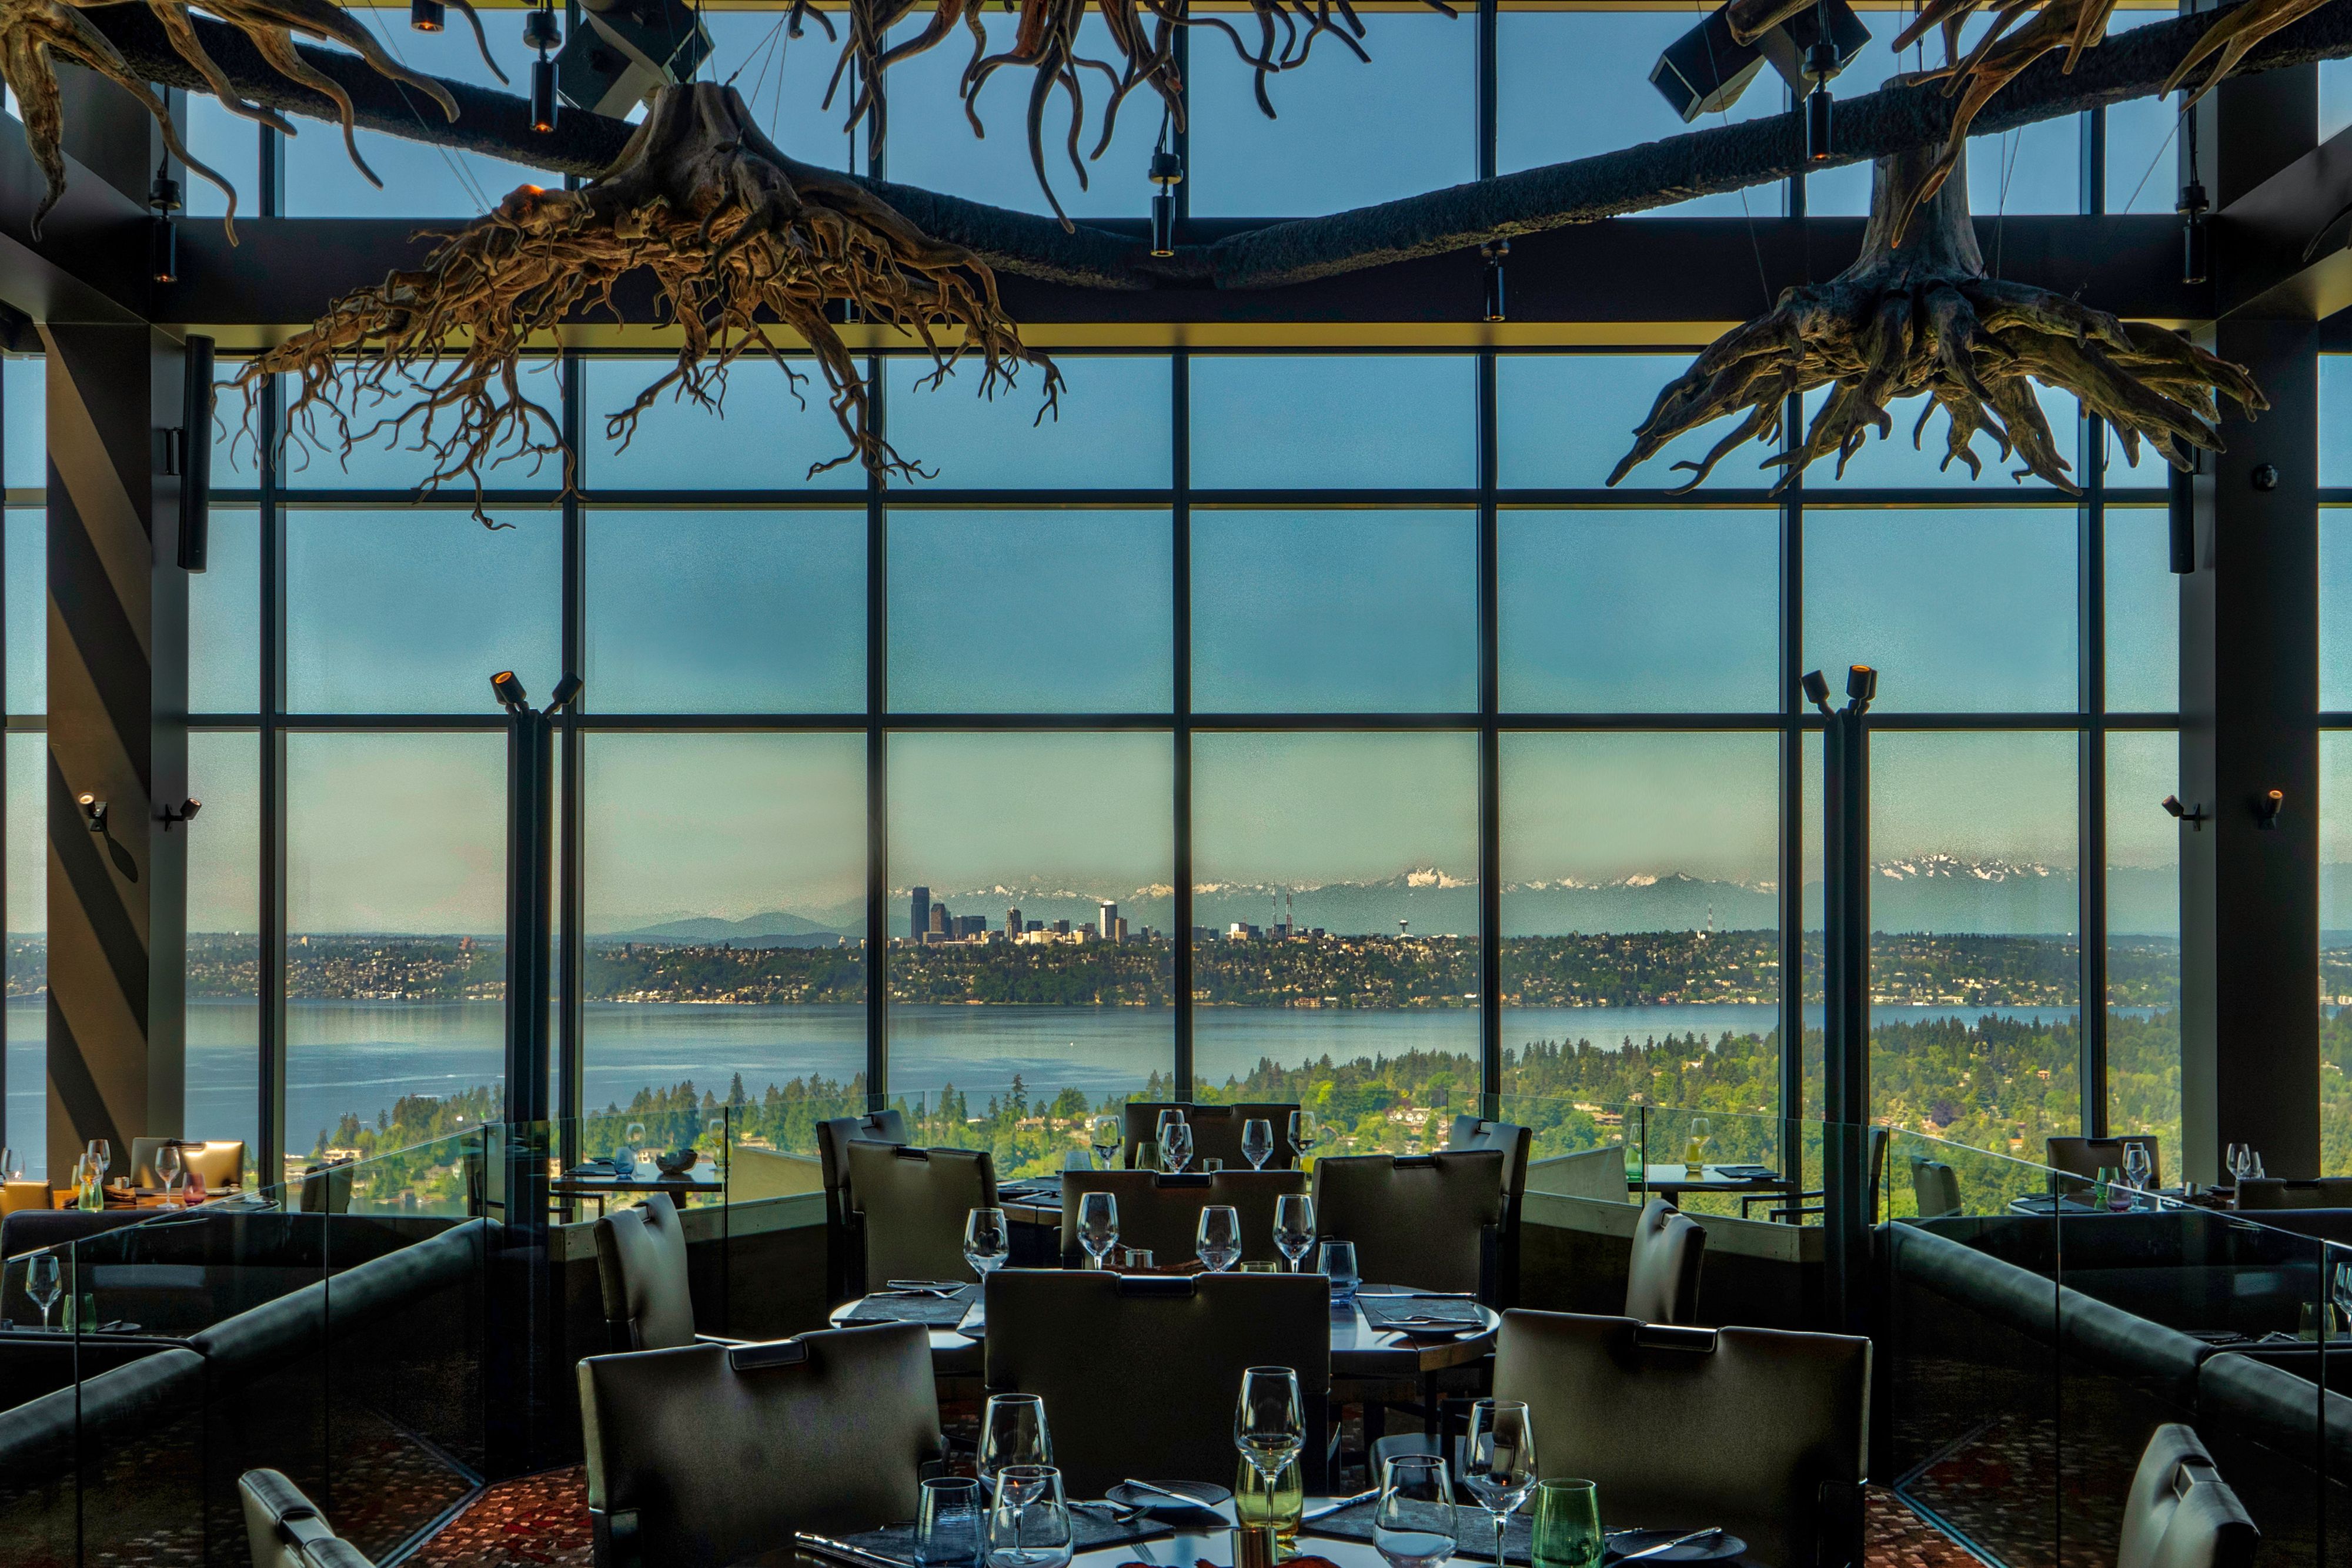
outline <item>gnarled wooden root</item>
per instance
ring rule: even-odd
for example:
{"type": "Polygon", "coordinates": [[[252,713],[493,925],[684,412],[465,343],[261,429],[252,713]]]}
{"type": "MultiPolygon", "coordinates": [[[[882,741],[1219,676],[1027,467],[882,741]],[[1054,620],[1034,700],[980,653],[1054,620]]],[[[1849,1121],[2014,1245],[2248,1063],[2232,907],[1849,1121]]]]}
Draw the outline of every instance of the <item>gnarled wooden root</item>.
{"type": "Polygon", "coordinates": [[[798,383],[774,327],[798,333],[814,354],[850,450],[811,473],[856,458],[877,471],[918,472],[869,427],[867,388],[826,310],[846,300],[864,317],[911,329],[929,350],[941,377],[967,354],[982,361],[983,394],[1026,361],[1041,367],[1049,413],[1061,379],[1046,357],[1024,347],[999,301],[992,274],[962,248],[933,240],[858,185],[784,156],[761,134],[735,89],[698,83],[664,89],[614,168],[576,193],[523,187],[437,247],[422,266],[347,296],[314,326],[246,366],[248,432],[258,389],[275,373],[299,377],[289,420],[316,446],[321,420],[344,455],[363,441],[409,437],[435,464],[423,488],[470,478],[481,521],[485,466],[562,456],[568,486],[572,466],[555,416],[522,392],[518,372],[528,351],[552,348],[552,329],[591,306],[610,308],[619,280],[642,267],[653,274],[660,306],[685,337],[672,367],[607,422],[607,436],[625,447],[641,414],[666,392],[719,411],[729,368],[747,353],[764,353],[798,383]],[[369,423],[362,407],[397,409],[369,423]]]}

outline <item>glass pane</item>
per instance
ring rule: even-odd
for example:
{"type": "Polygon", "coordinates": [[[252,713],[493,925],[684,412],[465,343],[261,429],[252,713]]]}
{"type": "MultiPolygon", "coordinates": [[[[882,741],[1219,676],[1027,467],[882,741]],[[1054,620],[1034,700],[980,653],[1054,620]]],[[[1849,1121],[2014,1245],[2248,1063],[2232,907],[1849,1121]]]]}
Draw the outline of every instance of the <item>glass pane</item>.
{"type": "Polygon", "coordinates": [[[1464,356],[1309,355],[1306,356],[1202,356],[1192,360],[1192,482],[1201,488],[1394,487],[1465,487],[1476,484],[1475,361],[1464,356]]]}
{"type": "Polygon", "coordinates": [[[2352,124],[2352,60],[2333,59],[2318,62],[2319,102],[2318,138],[2324,142],[2352,124]]]}
{"type": "MultiPolygon", "coordinates": [[[[2111,214],[2175,212],[2179,190],[2178,129],[2179,112],[2178,98],[2133,99],[2109,105],[2105,110],[2105,210],[2111,214]]],[[[2176,6],[2134,10],[2119,7],[2110,15],[2105,32],[2109,39],[2128,29],[2177,17],[2176,6]]]]}
{"type": "Polygon", "coordinates": [[[258,1144],[259,775],[258,738],[249,732],[199,732],[189,736],[188,792],[205,804],[200,831],[187,833],[187,999],[186,1093],[184,1134],[189,1138],[245,1140],[250,1159],[258,1144]]]}
{"type": "Polygon", "coordinates": [[[751,490],[865,489],[867,476],[854,460],[813,472],[848,455],[849,441],[831,411],[823,378],[812,361],[793,361],[792,375],[765,357],[745,357],[728,371],[721,412],[705,408],[670,388],[642,412],[625,444],[609,434],[611,417],[633,407],[638,397],[673,370],[675,361],[660,359],[593,359],[583,361],[584,482],[597,489],[751,490]]]}
{"type": "Polygon", "coordinates": [[[1500,741],[1504,1092],[1565,1103],[1556,1146],[1565,1152],[1604,1142],[1593,1109],[1655,1097],[1664,1103],[1771,1115],[1779,1105],[1779,737],[1771,734],[1505,735],[1500,741]],[[1661,1070],[1676,1087],[1661,1093],[1653,1074],[1661,1070]]]}
{"type": "Polygon", "coordinates": [[[2326,488],[2352,486],[2352,439],[2346,436],[2347,411],[2352,411],[2352,354],[2321,354],[2318,360],[2319,484],[2326,488]]]}
{"type": "Polygon", "coordinates": [[[2110,712],[2174,712],[2179,706],[2179,580],[2169,570],[2169,517],[2165,509],[2110,507],[2105,511],[2106,607],[2105,695],[2110,712]]]}
{"type": "MultiPolygon", "coordinates": [[[[207,92],[179,93],[177,107],[184,109],[184,139],[191,152],[228,182],[235,189],[238,218],[259,218],[263,208],[263,191],[259,176],[262,128],[254,121],[233,113],[207,92]]],[[[174,162],[173,172],[180,181],[188,219],[216,219],[226,212],[229,200],[209,180],[174,162]]]]}
{"type": "Polygon", "coordinates": [[[2338,711],[2352,707],[2352,510],[2323,507],[2318,517],[2319,580],[2319,706],[2323,710],[2338,711]]]}
{"type": "Polygon", "coordinates": [[[1165,512],[1083,511],[899,511],[888,519],[889,699],[898,712],[1166,711],[1172,700],[1171,524],[1165,512]]]}
{"type": "MultiPolygon", "coordinates": [[[[1804,472],[1803,482],[1808,490],[1827,492],[1861,487],[1976,488],[2007,496],[2021,489],[2050,495],[2053,487],[2025,473],[2021,459],[2003,459],[1989,431],[1978,433],[1972,444],[1980,468],[1973,476],[1964,460],[1947,460],[1948,429],[1946,415],[1924,395],[1895,401],[1886,408],[1893,427],[1887,435],[1870,434],[1840,472],[1834,453],[1816,460],[1804,472]]],[[[2050,432],[2050,444],[2071,477],[2077,479],[2078,406],[2071,396],[2035,383],[2037,400],[2050,432]]],[[[1803,406],[1808,427],[1826,399],[1826,388],[1806,394],[1803,406]]]]}
{"type": "Polygon", "coordinates": [[[1777,707],[1780,547],[1778,513],[1768,511],[1512,511],[1498,516],[1499,674],[1504,709],[1543,712],[1772,710],[1777,707]]]}
{"type": "Polygon", "coordinates": [[[862,735],[591,735],[584,744],[585,1104],[591,1111],[693,1103],[710,1092],[742,1107],[738,1137],[806,1155],[814,1150],[814,1117],[861,1111],[865,1082],[866,770],[862,735]]]}
{"type": "Polygon", "coordinates": [[[293,712],[496,712],[488,680],[497,669],[513,669],[534,694],[551,689],[560,673],[561,523],[555,512],[512,511],[506,529],[488,530],[464,513],[420,510],[296,511],[285,515],[288,706],[293,712]]]}
{"type": "MultiPolygon", "coordinates": [[[[1506,488],[1602,488],[1614,466],[1633,446],[1633,432],[1644,421],[1660,392],[1689,368],[1691,356],[1664,354],[1502,354],[1496,357],[1498,476],[1506,488]]],[[[1691,476],[1676,463],[1697,463],[1738,422],[1724,419],[1679,438],[1625,477],[1628,490],[1665,488],[1685,484],[1691,476]]],[[[1779,479],[1780,470],[1759,467],[1780,450],[1778,444],[1751,444],[1726,455],[1706,482],[1705,488],[1768,488],[1779,479]]]]}
{"type": "Polygon", "coordinates": [[[2319,910],[2321,956],[2321,1175],[2352,1174],[2352,814],[2344,805],[2352,796],[2352,731],[2322,731],[2319,737],[2321,782],[2319,910]]]}
{"type": "Polygon", "coordinates": [[[584,513],[585,702],[603,713],[848,711],[864,708],[866,679],[866,517],[861,512],[624,511],[594,508],[584,513]]]}
{"type": "Polygon", "coordinates": [[[362,1124],[382,1126],[401,1100],[403,1127],[434,1137],[499,1115],[503,1104],[506,739],[501,732],[453,734],[294,733],[286,738],[288,942],[287,1148],[289,1160],[352,1145],[362,1124]]]}
{"type": "Polygon", "coordinates": [[[45,360],[37,356],[0,359],[0,485],[12,491],[44,491],[47,485],[45,360]]]}
{"type": "Polygon", "coordinates": [[[258,713],[261,705],[259,675],[260,595],[259,515],[215,508],[209,517],[207,570],[188,576],[188,706],[191,713],[258,713]]]}
{"type": "Polygon", "coordinates": [[[1871,739],[1872,1094],[1875,1116],[1978,1148],[2011,1148],[2038,1155],[2050,1134],[2079,1132],[2077,737],[2067,733],[1881,733],[1871,739]]]}
{"type": "Polygon", "coordinates": [[[28,1176],[47,1175],[46,1135],[47,1097],[46,1052],[47,746],[43,733],[17,733],[5,737],[5,816],[6,950],[5,1040],[5,1143],[23,1153],[28,1176]]]}
{"type": "MultiPolygon", "coordinates": [[[[1702,12],[1504,11],[1497,19],[1497,169],[1505,173],[1609,152],[1698,129],[1784,112],[1789,90],[1769,63],[1761,68],[1733,107],[1688,125],[1648,80],[1663,49],[1703,20],[1702,12]],[[1607,90],[1562,90],[1567,83],[1607,84],[1607,90]]],[[[1776,183],[1652,209],[1674,216],[1778,216],[1785,208],[1785,183],[1776,183]]]]}
{"type": "Polygon", "coordinates": [[[1878,709],[1902,711],[2023,711],[2072,709],[2076,703],[2075,514],[2070,509],[1834,511],[1809,508],[1805,519],[1805,667],[1834,671],[1863,663],[1880,669],[1878,709]]]}
{"type": "Polygon", "coordinates": [[[1331,213],[1454,185],[1476,178],[1475,80],[1475,25],[1468,16],[1384,12],[1369,16],[1363,43],[1371,62],[1359,62],[1332,37],[1316,41],[1312,64],[1269,78],[1265,87],[1278,118],[1268,120],[1255,100],[1256,74],[1240,61],[1226,37],[1197,28],[1190,58],[1190,211],[1193,216],[1304,216],[1331,213]]]}
{"type": "Polygon", "coordinates": [[[908,481],[909,488],[1160,488],[1171,481],[1171,376],[1165,357],[1139,356],[1058,356],[1055,361],[1066,383],[1055,412],[1041,415],[1043,372],[1027,369],[1018,386],[996,388],[992,398],[979,395],[979,371],[969,364],[934,389],[929,361],[899,356],[889,362],[889,429],[896,450],[936,476],[908,481]]]}
{"type": "Polygon", "coordinates": [[[5,618],[6,710],[11,714],[38,714],[46,711],[47,594],[46,571],[47,546],[45,510],[26,507],[7,509],[5,521],[5,597],[0,597],[0,618],[5,618]]]}
{"type": "Polygon", "coordinates": [[[1468,512],[1196,512],[1192,518],[1192,703],[1197,711],[1467,711],[1477,706],[1475,517],[1468,512]]]}
{"type": "MultiPolygon", "coordinates": [[[[457,427],[451,413],[439,410],[428,430],[417,384],[396,381],[383,393],[347,388],[332,407],[295,411],[299,386],[289,385],[288,435],[280,444],[280,481],[290,490],[394,490],[414,497],[445,461],[430,449],[449,440],[457,427]]],[[[517,450],[511,439],[501,439],[479,473],[485,491],[524,488],[555,492],[564,480],[561,457],[505,459],[517,450]]],[[[560,427],[562,393],[558,358],[551,354],[519,362],[518,384],[520,394],[545,413],[546,421],[533,420],[533,438],[546,442],[550,425],[560,427]]],[[[427,497],[442,505],[472,507],[474,479],[461,476],[448,479],[427,497]]],[[[241,393],[224,403],[236,433],[243,430],[246,411],[241,393]]],[[[438,368],[423,372],[421,385],[432,386],[451,371],[438,368]]],[[[492,501],[489,508],[500,522],[507,506],[492,501]]]]}
{"type": "Polygon", "coordinates": [[[2161,1149],[2179,1149],[2180,1071],[2179,827],[2157,803],[2178,792],[2179,736],[2166,732],[2111,733],[2106,739],[2108,1092],[2110,1127],[2120,1133],[2156,1133],[2161,1149]]]}
{"type": "Polygon", "coordinates": [[[1059,1170],[1065,1154],[1086,1145],[1087,1112],[1170,1093],[1173,1066],[1171,946],[1172,752],[1166,734],[898,734],[889,739],[891,1092],[921,1117],[924,1142],[992,1147],[999,1174],[1059,1170]]]}
{"type": "Polygon", "coordinates": [[[1195,1049],[1198,1083],[1225,1099],[1297,1100],[1319,1111],[1336,1140],[1321,1153],[1426,1147],[1452,1110],[1468,1107],[1477,1082],[1476,740],[1467,733],[1196,734],[1193,744],[1195,1049]]]}
{"type": "Polygon", "coordinates": [[[768,138],[793,158],[829,169],[848,169],[852,138],[843,128],[847,116],[847,86],[828,108],[823,100],[848,25],[845,12],[830,11],[834,33],[828,36],[819,16],[808,16],[798,37],[789,36],[787,16],[775,9],[733,11],[701,6],[696,13],[711,38],[712,53],[698,73],[704,80],[733,81],[768,138]]]}

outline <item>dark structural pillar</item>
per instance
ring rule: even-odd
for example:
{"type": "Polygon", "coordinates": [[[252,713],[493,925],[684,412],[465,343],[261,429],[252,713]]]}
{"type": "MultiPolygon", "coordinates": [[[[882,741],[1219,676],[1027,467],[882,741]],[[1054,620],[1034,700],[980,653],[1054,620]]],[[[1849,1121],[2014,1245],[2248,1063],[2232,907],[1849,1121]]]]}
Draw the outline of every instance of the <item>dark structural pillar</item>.
{"type": "Polygon", "coordinates": [[[1827,684],[1818,672],[1804,676],[1804,693],[1823,715],[1823,987],[1824,990],[1823,1210],[1826,1306],[1831,1322],[1848,1330],[1860,1327],[1871,1227],[1867,1148],[1870,967],[1868,705],[1875,691],[1875,671],[1855,665],[1848,671],[1846,704],[1832,709],[1827,684]]]}
{"type": "Polygon", "coordinates": [[[126,1172],[132,1136],[184,1134],[184,1086],[185,843],[201,823],[164,830],[156,805],[186,798],[186,577],[177,565],[177,479],[165,473],[165,432],[182,424],[183,384],[179,346],[146,327],[44,325],[47,432],[47,1162],[53,1181],[64,1177],[86,1141],[105,1136],[115,1149],[111,1176],[126,1172]],[[104,820],[93,832],[90,810],[103,802],[104,820]]]}

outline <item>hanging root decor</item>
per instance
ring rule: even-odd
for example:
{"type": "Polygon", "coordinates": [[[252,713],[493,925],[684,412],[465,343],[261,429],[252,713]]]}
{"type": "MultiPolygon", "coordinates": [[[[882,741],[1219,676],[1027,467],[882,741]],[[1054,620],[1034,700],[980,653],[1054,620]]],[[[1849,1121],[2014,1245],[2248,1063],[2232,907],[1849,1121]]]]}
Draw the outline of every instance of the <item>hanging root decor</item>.
{"type": "Polygon", "coordinates": [[[1701,461],[1675,464],[1694,473],[1677,491],[1699,485],[1723,456],[1750,439],[1778,443],[1790,398],[1825,385],[1832,388],[1793,452],[1775,452],[1760,466],[1784,466],[1778,489],[1818,458],[1835,453],[1840,471],[1871,433],[1891,432],[1890,402],[1925,392],[1931,397],[1912,434],[1915,447],[1937,407],[1948,420],[1946,467],[1956,460],[1980,473],[1972,438],[1981,430],[2030,474],[2070,491],[2074,489],[2034,393],[2035,382],[2074,395],[2115,430],[2134,462],[2143,437],[2178,468],[2190,467],[2192,448],[2220,451],[2218,396],[2229,396],[2250,414],[2269,405],[2247,371],[2157,326],[2126,322],[2055,293],[1987,277],[1969,216],[1964,152],[1937,195],[1917,203],[1910,191],[1944,156],[1930,146],[1880,159],[1874,168],[1871,213],[1857,261],[1830,282],[1786,289],[1773,311],[1717,339],[1659,397],[1608,483],[1613,485],[1678,436],[1732,413],[1745,416],[1701,461]],[[1912,234],[1896,239],[1894,215],[1915,210],[1912,234]]]}
{"type": "MultiPolygon", "coordinates": [[[[116,47],[81,14],[89,0],[0,0],[0,78],[16,96],[29,144],[47,181],[46,194],[35,211],[32,232],[64,193],[67,173],[62,151],[62,108],[53,63],[58,57],[90,69],[129,92],[157,121],[170,153],[226,193],[231,239],[236,194],[226,178],[187,153],[163,102],[146,79],[133,71],[116,47]]],[[[338,108],[351,160],[373,184],[383,184],[357,151],[352,104],[343,88],[300,59],[294,36],[339,44],[360,55],[378,72],[432,99],[451,121],[457,118],[457,101],[436,81],[407,69],[386,54],[373,34],[331,0],[203,0],[202,12],[239,30],[269,65],[289,78],[320,94],[338,108]]],[[[202,46],[191,23],[189,0],[146,0],[177,53],[204,78],[225,108],[290,136],[296,128],[276,111],[245,99],[202,46]]],[[[506,78],[490,57],[480,20],[467,0],[452,0],[470,21],[484,58],[503,82],[506,78]]]]}
{"type": "Polygon", "coordinates": [[[247,392],[247,431],[265,378],[284,372],[299,378],[289,419],[316,447],[322,419],[344,455],[371,438],[409,439],[435,463],[424,488],[470,478],[479,521],[485,466],[562,456],[572,477],[559,421],[520,389],[518,368],[528,351],[552,348],[554,329],[589,308],[614,308],[616,287],[641,267],[652,276],[658,314],[684,332],[675,364],[606,423],[608,437],[625,446],[641,414],[667,392],[719,412],[730,367],[748,353],[764,354],[798,383],[774,327],[797,334],[813,351],[851,450],[811,473],[856,458],[877,472],[919,473],[868,427],[866,387],[827,307],[912,329],[930,350],[940,377],[968,354],[982,361],[983,394],[1026,361],[1041,368],[1047,413],[1062,383],[1050,360],[1025,347],[999,302],[993,275],[965,249],[931,239],[856,183],[786,157],[764,137],[735,89],[705,82],[663,88],[613,167],[577,192],[519,187],[492,212],[444,239],[421,265],[343,298],[315,325],[248,363],[238,381],[247,392]],[[393,409],[369,424],[360,407],[393,409]]]}

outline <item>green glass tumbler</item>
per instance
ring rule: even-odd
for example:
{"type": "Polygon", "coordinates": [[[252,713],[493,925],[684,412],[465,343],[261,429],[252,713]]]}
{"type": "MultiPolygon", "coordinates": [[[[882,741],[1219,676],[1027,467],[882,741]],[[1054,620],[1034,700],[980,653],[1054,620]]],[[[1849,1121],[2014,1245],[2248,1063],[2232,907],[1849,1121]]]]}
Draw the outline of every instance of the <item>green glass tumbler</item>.
{"type": "Polygon", "coordinates": [[[1563,1479],[1538,1482],[1532,1530],[1532,1568],[1598,1568],[1606,1544],[1599,1515],[1595,1483],[1590,1480],[1563,1479]]]}

